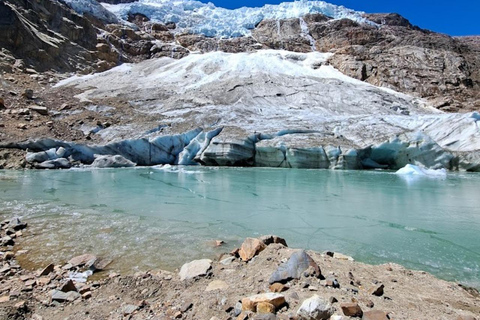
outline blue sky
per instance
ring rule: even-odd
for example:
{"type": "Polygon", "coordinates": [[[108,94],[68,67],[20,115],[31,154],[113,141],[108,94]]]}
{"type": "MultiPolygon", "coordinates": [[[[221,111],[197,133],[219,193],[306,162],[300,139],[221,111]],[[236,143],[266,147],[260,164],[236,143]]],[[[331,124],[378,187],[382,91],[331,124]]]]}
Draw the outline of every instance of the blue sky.
{"type": "MultiPolygon", "coordinates": [[[[407,18],[413,24],[426,29],[451,35],[480,35],[480,0],[409,0],[325,0],[331,3],[344,6],[353,9],[371,13],[388,12],[395,12],[400,14],[407,18]]],[[[239,1],[217,0],[209,0],[217,6],[228,8],[237,8],[243,6],[262,6],[267,3],[270,4],[277,4],[285,1],[277,0],[245,0],[239,1]]],[[[203,2],[210,2],[207,0],[200,0],[203,2]]]]}

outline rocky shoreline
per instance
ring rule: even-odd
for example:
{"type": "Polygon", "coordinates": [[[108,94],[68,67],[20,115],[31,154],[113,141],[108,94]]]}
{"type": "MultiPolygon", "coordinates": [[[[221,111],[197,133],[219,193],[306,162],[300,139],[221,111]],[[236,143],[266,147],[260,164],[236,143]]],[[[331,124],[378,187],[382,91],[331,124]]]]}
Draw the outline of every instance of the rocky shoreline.
{"type": "MultiPolygon", "coordinates": [[[[144,270],[131,275],[120,275],[107,267],[110,261],[88,254],[75,257],[64,263],[54,261],[38,270],[26,270],[17,261],[19,256],[29,254],[14,247],[15,242],[21,241],[23,233],[28,231],[27,224],[16,218],[1,223],[1,247],[2,267],[0,271],[0,318],[5,319],[198,319],[332,319],[444,319],[473,320],[480,312],[480,295],[477,290],[438,279],[425,272],[408,270],[399,265],[390,263],[376,266],[356,262],[350,257],[334,252],[321,253],[288,248],[286,240],[276,236],[267,236],[245,239],[240,248],[224,254],[214,261],[207,259],[197,260],[186,263],[176,272],[160,270],[144,270]],[[87,278],[95,272],[102,270],[101,277],[87,278]]],[[[223,242],[219,240],[215,245],[222,246],[223,242]]]]}

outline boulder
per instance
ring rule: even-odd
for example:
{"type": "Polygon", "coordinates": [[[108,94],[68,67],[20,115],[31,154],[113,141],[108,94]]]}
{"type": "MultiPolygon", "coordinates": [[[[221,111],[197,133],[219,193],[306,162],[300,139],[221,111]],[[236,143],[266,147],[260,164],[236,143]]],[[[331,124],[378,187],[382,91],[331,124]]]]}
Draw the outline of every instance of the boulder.
{"type": "Polygon", "coordinates": [[[260,314],[271,314],[275,313],[276,309],[274,305],[268,302],[259,302],[256,307],[256,312],[260,314]]]}
{"type": "Polygon", "coordinates": [[[304,300],[297,312],[299,319],[306,320],[325,320],[330,318],[334,311],[330,304],[325,300],[317,295],[315,295],[305,300],[304,300]]]}
{"type": "Polygon", "coordinates": [[[277,293],[264,293],[255,295],[242,299],[242,311],[250,311],[257,312],[257,305],[260,303],[268,303],[272,305],[276,308],[281,307],[286,301],[284,295],[277,293]]]}
{"type": "Polygon", "coordinates": [[[313,259],[303,250],[299,250],[294,252],[290,257],[288,261],[284,263],[282,263],[272,275],[269,280],[269,283],[272,284],[276,282],[280,282],[284,283],[292,279],[300,279],[303,272],[310,268],[312,269],[312,273],[317,277],[321,277],[321,271],[319,267],[313,259]]]}
{"type": "Polygon", "coordinates": [[[129,167],[133,167],[137,164],[133,162],[120,155],[96,155],[94,161],[91,166],[93,167],[100,168],[112,168],[129,167]]]}
{"type": "Polygon", "coordinates": [[[62,283],[60,287],[60,291],[64,292],[77,291],[77,289],[75,285],[72,280],[68,280],[63,283],[62,283]]]}
{"type": "Polygon", "coordinates": [[[187,280],[202,276],[206,276],[209,272],[212,267],[212,260],[208,259],[202,259],[200,260],[195,260],[185,264],[181,267],[179,274],[181,280],[187,280]]]}
{"type": "Polygon", "coordinates": [[[39,275],[41,278],[41,276],[45,276],[49,274],[54,271],[54,265],[52,264],[50,264],[43,269],[42,270],[39,275]]]}
{"type": "Polygon", "coordinates": [[[262,251],[266,248],[266,246],[261,240],[254,238],[246,238],[241,247],[238,253],[239,253],[240,258],[244,261],[248,261],[250,260],[256,255],[262,251]]]}

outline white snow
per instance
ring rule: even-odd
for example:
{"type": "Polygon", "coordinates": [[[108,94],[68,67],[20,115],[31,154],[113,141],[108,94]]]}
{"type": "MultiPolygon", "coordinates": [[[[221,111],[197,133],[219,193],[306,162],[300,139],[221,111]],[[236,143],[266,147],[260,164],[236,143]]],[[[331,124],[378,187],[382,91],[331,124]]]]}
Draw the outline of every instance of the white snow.
{"type": "Polygon", "coordinates": [[[83,15],[84,14],[89,14],[98,18],[103,21],[110,23],[118,23],[118,18],[112,13],[107,10],[100,4],[95,0],[61,0],[65,3],[78,13],[83,15]]]}
{"type": "MultiPolygon", "coordinates": [[[[372,23],[363,17],[361,12],[356,11],[322,1],[310,1],[304,0],[282,3],[278,5],[267,5],[255,8],[245,7],[232,10],[218,7],[211,3],[203,3],[199,1],[157,0],[140,0],[136,2],[113,5],[103,3],[102,5],[121,19],[126,19],[129,13],[142,13],[154,21],[163,23],[174,22],[180,30],[205,35],[211,37],[215,36],[224,37],[236,37],[249,35],[251,30],[261,21],[265,19],[277,19],[298,18],[310,13],[321,13],[336,19],[347,18],[359,22],[372,23]]],[[[76,2],[76,7],[82,8],[81,3],[87,4],[92,0],[69,0],[66,2],[76,2]]]]}
{"type": "Polygon", "coordinates": [[[447,176],[447,172],[445,168],[439,169],[430,169],[422,168],[422,167],[410,164],[407,164],[406,166],[402,168],[397,171],[396,172],[397,175],[412,176],[423,176],[437,178],[444,178],[447,176]]]}

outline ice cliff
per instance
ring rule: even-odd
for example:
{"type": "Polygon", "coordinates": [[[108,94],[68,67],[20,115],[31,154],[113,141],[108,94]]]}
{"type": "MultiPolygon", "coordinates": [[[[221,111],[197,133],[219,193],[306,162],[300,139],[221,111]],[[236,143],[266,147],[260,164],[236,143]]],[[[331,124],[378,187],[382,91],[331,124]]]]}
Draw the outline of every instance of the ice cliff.
{"type": "MultiPolygon", "coordinates": [[[[174,22],[179,30],[200,34],[210,37],[236,37],[249,35],[251,30],[261,21],[267,19],[277,19],[298,18],[310,13],[321,13],[335,19],[347,18],[359,22],[369,22],[360,13],[342,6],[338,6],[322,1],[307,1],[303,0],[291,2],[285,2],[278,5],[267,5],[255,8],[247,7],[232,10],[218,7],[210,3],[188,0],[184,1],[162,0],[141,0],[136,2],[113,5],[104,3],[103,5],[108,11],[113,13],[120,19],[126,20],[129,14],[141,13],[154,21],[163,23],[174,22]]],[[[93,0],[66,0],[76,11],[82,13],[86,12],[94,15],[102,19],[110,18],[103,8],[98,7],[93,0]]]]}

